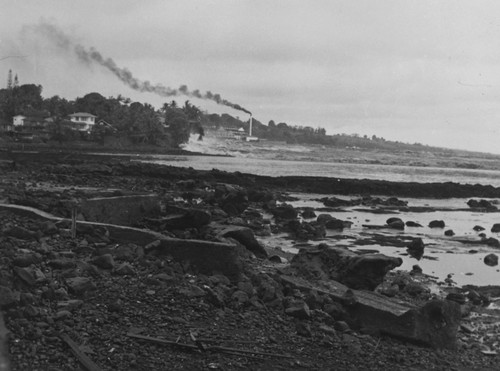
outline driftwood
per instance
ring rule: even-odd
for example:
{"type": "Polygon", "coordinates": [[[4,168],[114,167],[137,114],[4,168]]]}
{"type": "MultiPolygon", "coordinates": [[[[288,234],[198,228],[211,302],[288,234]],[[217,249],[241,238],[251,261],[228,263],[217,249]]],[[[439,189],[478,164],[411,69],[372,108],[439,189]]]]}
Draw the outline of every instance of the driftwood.
{"type": "Polygon", "coordinates": [[[84,366],[86,370],[91,371],[101,371],[101,368],[94,363],[88,356],[81,351],[76,343],[66,334],[61,334],[60,337],[71,349],[73,353],[82,365],[84,366]]]}
{"type": "Polygon", "coordinates": [[[148,341],[159,344],[172,346],[181,349],[195,351],[200,351],[198,350],[213,352],[242,356],[247,357],[255,358],[255,356],[263,356],[283,358],[291,359],[292,357],[288,355],[279,354],[262,352],[250,350],[245,350],[241,349],[218,346],[205,346],[207,345],[200,346],[200,340],[197,341],[197,345],[188,344],[152,337],[128,333],[127,336],[148,341]]]}

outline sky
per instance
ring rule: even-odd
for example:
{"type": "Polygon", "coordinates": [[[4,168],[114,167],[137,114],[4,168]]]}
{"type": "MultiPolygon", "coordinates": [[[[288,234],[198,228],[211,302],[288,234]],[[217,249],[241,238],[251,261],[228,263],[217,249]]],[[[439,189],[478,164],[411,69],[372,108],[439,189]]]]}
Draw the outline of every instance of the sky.
{"type": "Polygon", "coordinates": [[[96,91],[107,97],[120,95],[158,107],[174,99],[181,104],[186,100],[209,112],[230,114],[245,120],[249,117],[245,112],[205,99],[182,95],[170,97],[134,90],[101,64],[79,58],[73,46],[79,46],[88,53],[95,51],[121,71],[127,69],[136,80],[173,89],[186,85],[192,91],[219,93],[222,98],[251,112],[259,121],[325,128],[328,134],[346,133],[382,137],[389,140],[500,154],[500,2],[476,0],[330,0],[326,1],[266,0],[105,0],[0,0],[0,87],[6,86],[9,68],[18,76],[20,84],[33,83],[43,85],[43,97],[58,95],[67,99],[74,99],[96,91]],[[48,24],[62,33],[72,46],[64,48],[42,30],[48,24]]]}

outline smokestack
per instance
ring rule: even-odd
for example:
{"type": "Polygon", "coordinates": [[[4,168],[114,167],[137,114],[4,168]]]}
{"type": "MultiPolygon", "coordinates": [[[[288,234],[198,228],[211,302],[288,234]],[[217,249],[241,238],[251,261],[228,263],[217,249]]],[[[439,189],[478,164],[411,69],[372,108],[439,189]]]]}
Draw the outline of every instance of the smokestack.
{"type": "Polygon", "coordinates": [[[107,58],[94,48],[88,49],[73,40],[61,30],[54,25],[42,21],[39,25],[27,27],[26,30],[30,30],[36,35],[42,34],[62,50],[73,53],[80,61],[87,65],[93,63],[102,66],[129,87],[137,91],[153,93],[163,97],[167,97],[183,95],[200,99],[209,100],[221,105],[227,106],[246,113],[250,114],[252,113],[238,104],[229,101],[223,98],[218,94],[208,91],[204,94],[198,89],[190,90],[185,84],[176,89],[165,86],[161,84],[154,84],[148,81],[142,81],[137,78],[126,68],[119,67],[113,59],[107,58]]]}
{"type": "Polygon", "coordinates": [[[252,118],[252,114],[250,114],[250,119],[249,134],[250,138],[252,135],[252,120],[253,122],[252,118]]]}

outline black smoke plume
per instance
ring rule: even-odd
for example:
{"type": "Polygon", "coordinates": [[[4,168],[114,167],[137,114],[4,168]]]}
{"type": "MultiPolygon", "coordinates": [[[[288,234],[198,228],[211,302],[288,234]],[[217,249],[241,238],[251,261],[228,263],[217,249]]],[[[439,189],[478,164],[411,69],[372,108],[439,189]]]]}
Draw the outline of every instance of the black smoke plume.
{"type": "Polygon", "coordinates": [[[215,94],[209,91],[203,94],[198,89],[194,90],[190,90],[186,85],[181,85],[177,90],[160,84],[153,84],[148,81],[143,81],[136,78],[128,69],[119,67],[112,58],[106,58],[94,48],[88,49],[74,41],[55,25],[43,22],[38,25],[30,27],[34,31],[45,36],[58,47],[66,51],[74,52],[79,60],[87,64],[95,63],[101,65],[111,72],[129,87],[137,91],[153,93],[163,97],[169,97],[182,95],[202,99],[210,100],[222,105],[250,114],[252,113],[239,105],[222,98],[219,94],[215,94]]]}

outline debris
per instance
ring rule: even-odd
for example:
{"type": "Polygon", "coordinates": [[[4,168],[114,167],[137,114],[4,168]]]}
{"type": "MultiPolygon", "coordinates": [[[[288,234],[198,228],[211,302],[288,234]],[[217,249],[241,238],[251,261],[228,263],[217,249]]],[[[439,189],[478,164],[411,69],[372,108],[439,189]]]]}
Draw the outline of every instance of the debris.
{"type": "Polygon", "coordinates": [[[77,358],[82,365],[89,371],[99,371],[102,369],[94,363],[87,355],[82,352],[77,344],[66,334],[60,334],[60,338],[70,347],[73,353],[77,358]]]}

